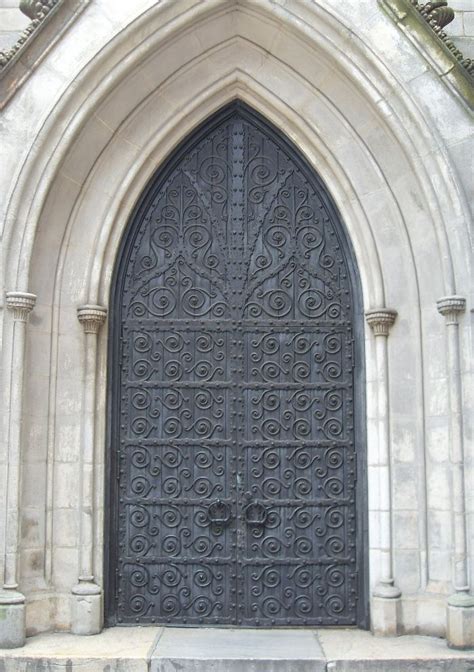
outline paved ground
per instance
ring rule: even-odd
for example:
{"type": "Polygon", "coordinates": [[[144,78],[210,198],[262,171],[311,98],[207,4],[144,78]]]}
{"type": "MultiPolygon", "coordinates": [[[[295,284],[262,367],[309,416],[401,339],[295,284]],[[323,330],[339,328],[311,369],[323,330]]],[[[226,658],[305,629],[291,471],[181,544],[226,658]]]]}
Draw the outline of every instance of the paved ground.
{"type": "Polygon", "coordinates": [[[386,639],[374,638],[370,633],[357,630],[340,630],[284,629],[280,630],[153,628],[111,628],[96,636],[80,637],[63,633],[40,635],[28,639],[25,648],[14,650],[0,650],[0,672],[441,672],[474,672],[474,652],[461,652],[448,649],[444,640],[429,637],[413,636],[386,639]]]}

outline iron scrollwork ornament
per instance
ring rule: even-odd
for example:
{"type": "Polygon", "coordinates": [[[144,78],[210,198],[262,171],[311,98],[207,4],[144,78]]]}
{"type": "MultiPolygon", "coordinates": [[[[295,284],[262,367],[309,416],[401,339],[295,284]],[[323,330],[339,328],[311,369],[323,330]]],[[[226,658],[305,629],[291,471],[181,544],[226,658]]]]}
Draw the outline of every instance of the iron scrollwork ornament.
{"type": "Polygon", "coordinates": [[[265,527],[268,517],[268,513],[266,508],[261,502],[251,502],[243,509],[243,518],[252,535],[253,539],[257,540],[263,538],[265,531],[265,527]]]}
{"type": "Polygon", "coordinates": [[[117,452],[117,531],[114,549],[113,622],[228,625],[354,625],[357,617],[357,571],[355,505],[356,461],[353,388],[353,301],[350,270],[338,216],[323,185],[285,140],[256,114],[238,102],[223,110],[185,144],[157,177],[140,206],[125,243],[119,275],[114,333],[118,334],[113,370],[118,372],[117,403],[113,422],[117,452]]]}

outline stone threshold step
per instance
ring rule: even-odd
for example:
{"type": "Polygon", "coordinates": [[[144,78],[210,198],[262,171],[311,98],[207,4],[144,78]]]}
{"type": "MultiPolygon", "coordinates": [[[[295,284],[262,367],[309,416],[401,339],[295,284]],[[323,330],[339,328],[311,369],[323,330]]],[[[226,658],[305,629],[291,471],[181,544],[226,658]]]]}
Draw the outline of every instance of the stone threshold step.
{"type": "Polygon", "coordinates": [[[368,632],[351,629],[236,629],[131,627],[106,629],[99,636],[81,637],[64,633],[44,634],[29,638],[22,649],[0,650],[0,672],[474,672],[474,652],[452,651],[446,645],[445,640],[420,636],[406,636],[395,638],[375,638],[368,632]]]}

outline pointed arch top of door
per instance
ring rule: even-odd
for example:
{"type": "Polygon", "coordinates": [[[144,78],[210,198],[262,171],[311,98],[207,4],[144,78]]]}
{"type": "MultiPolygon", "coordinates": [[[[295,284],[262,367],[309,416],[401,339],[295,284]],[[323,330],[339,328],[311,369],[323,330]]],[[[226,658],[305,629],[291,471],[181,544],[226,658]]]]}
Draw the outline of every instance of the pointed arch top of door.
{"type": "Polygon", "coordinates": [[[354,255],[334,203],[322,181],[285,137],[248,106],[237,100],[216,113],[183,142],[157,172],[136,207],[123,240],[113,284],[109,361],[110,437],[106,577],[108,623],[163,622],[186,624],[303,625],[367,624],[365,540],[365,467],[361,295],[354,255]],[[235,596],[248,594],[246,602],[235,596]]]}
{"type": "MultiPolygon", "coordinates": [[[[169,174],[187,152],[209,133],[216,129],[228,119],[237,113],[275,140],[280,146],[286,150],[308,180],[316,186],[325,206],[331,214],[332,219],[338,222],[337,233],[343,248],[344,256],[348,263],[348,271],[350,275],[350,283],[359,303],[362,309],[362,292],[356,258],[344,224],[332,197],[327,187],[314,167],[310,165],[306,159],[282,129],[277,128],[259,112],[241,99],[237,99],[226,104],[201,123],[185,137],[157,169],[144,190],[129,220],[129,224],[125,229],[119,249],[117,258],[121,260],[130,244],[130,238],[137,230],[137,226],[130,226],[131,221],[137,222],[143,210],[169,174]]],[[[115,292],[116,282],[120,282],[120,267],[116,264],[111,292],[115,292]]]]}

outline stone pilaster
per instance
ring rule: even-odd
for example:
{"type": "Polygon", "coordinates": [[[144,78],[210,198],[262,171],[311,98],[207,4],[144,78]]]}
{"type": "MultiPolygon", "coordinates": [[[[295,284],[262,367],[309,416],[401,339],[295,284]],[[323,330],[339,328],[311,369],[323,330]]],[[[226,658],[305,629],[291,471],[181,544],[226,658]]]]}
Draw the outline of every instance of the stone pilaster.
{"type": "Polygon", "coordinates": [[[437,300],[437,308],[440,314],[444,316],[446,321],[447,339],[450,424],[450,458],[452,481],[452,499],[454,556],[452,581],[455,592],[448,598],[447,609],[447,638],[449,646],[456,648],[468,648],[474,646],[474,597],[470,594],[468,576],[466,532],[466,514],[464,458],[462,405],[462,385],[460,367],[459,316],[465,311],[466,302],[463,297],[452,295],[437,300]]]}
{"type": "Polygon", "coordinates": [[[13,319],[11,355],[9,365],[10,393],[6,401],[6,447],[8,466],[6,489],[6,516],[3,589],[0,593],[0,648],[14,648],[23,646],[25,639],[25,597],[18,589],[19,544],[20,538],[19,525],[20,521],[21,447],[21,432],[23,413],[23,388],[26,332],[28,317],[36,302],[36,295],[15,290],[6,293],[6,305],[13,319]]]}
{"type": "Polygon", "coordinates": [[[397,312],[386,307],[367,311],[366,319],[375,337],[377,380],[377,416],[379,451],[379,484],[381,495],[379,505],[381,526],[380,533],[380,549],[381,557],[380,578],[372,593],[372,629],[374,634],[382,636],[394,636],[398,634],[398,626],[400,618],[401,592],[395,584],[393,573],[392,524],[392,493],[390,447],[389,401],[388,354],[387,340],[390,330],[396,319],[397,312]]]}
{"type": "Polygon", "coordinates": [[[77,585],[72,589],[73,600],[72,609],[72,632],[81,635],[90,635],[99,633],[102,628],[102,591],[95,581],[93,564],[94,550],[94,472],[95,450],[95,401],[97,350],[97,341],[99,330],[106,320],[107,310],[101,306],[88,304],[79,307],[77,313],[79,321],[83,327],[85,337],[84,342],[84,367],[81,427],[81,443],[79,531],[80,569],[77,585]]]}

